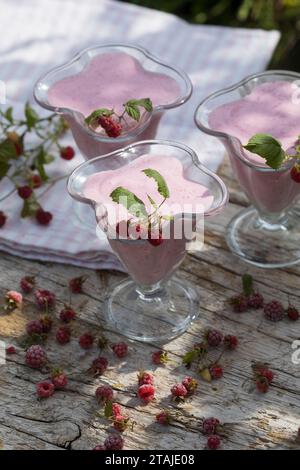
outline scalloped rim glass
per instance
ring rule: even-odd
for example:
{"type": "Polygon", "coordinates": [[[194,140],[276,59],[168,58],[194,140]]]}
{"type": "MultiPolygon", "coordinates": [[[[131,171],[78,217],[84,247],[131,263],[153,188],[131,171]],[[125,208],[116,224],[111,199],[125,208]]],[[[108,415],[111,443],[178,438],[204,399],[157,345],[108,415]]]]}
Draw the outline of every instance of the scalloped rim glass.
{"type": "Polygon", "coordinates": [[[185,103],[191,96],[193,89],[192,82],[185,72],[161,60],[142,47],[123,43],[113,43],[100,45],[87,48],[77,54],[70,60],[57,67],[53,68],[41,77],[36,83],[34,87],[34,97],[39,105],[53,112],[71,116],[84,131],[88,135],[99,142],[117,142],[124,143],[128,140],[134,138],[144,131],[149,124],[154,114],[169,109],[175,108],[185,103]],[[174,102],[162,105],[156,105],[151,113],[144,113],[142,118],[137,126],[130,131],[117,138],[113,138],[97,133],[84,124],[84,117],[82,113],[69,108],[53,106],[48,101],[48,91],[51,85],[60,79],[59,75],[67,70],[70,70],[70,75],[74,75],[80,73],[94,56],[98,55],[99,51],[112,50],[122,50],[129,53],[137,58],[140,54],[150,61],[161,67],[161,72],[168,71],[171,76],[176,80],[179,85],[181,90],[181,94],[174,102]]]}
{"type": "MultiPolygon", "coordinates": [[[[186,249],[179,245],[180,253],[175,253],[175,259],[170,261],[168,266],[164,265],[153,280],[155,284],[141,284],[131,279],[127,279],[116,286],[107,297],[105,307],[106,322],[122,334],[132,339],[141,341],[162,343],[170,340],[182,334],[197,317],[199,313],[199,300],[198,295],[194,287],[184,280],[173,278],[173,274],[183,259],[186,249]]],[[[183,144],[172,141],[160,140],[147,140],[135,143],[103,156],[94,158],[83,163],[74,170],[69,177],[67,185],[69,194],[78,201],[92,206],[101,224],[101,216],[105,217],[105,208],[102,204],[84,196],[84,186],[88,176],[96,172],[117,169],[129,163],[152,150],[158,149],[158,156],[166,146],[170,155],[177,153],[177,157],[185,162],[184,169],[186,178],[204,185],[209,189],[214,198],[211,208],[204,212],[205,217],[213,216],[220,212],[228,200],[227,188],[221,179],[199,162],[196,153],[191,149],[183,144]]],[[[130,250],[134,249],[134,244],[149,243],[145,240],[132,241],[130,250]]],[[[151,270],[151,263],[155,266],[157,262],[157,256],[153,259],[153,251],[150,265],[146,268],[151,270]]],[[[144,253],[139,252],[138,256],[144,258],[144,253]]],[[[159,257],[162,251],[158,251],[159,257]]]]}
{"type": "MultiPolygon", "coordinates": [[[[231,250],[250,264],[265,268],[275,268],[294,265],[300,262],[300,251],[297,247],[300,241],[297,235],[300,229],[299,213],[292,207],[297,199],[296,195],[291,203],[280,209],[278,213],[264,209],[257,198],[254,207],[250,207],[237,214],[228,225],[227,232],[227,242],[231,250]],[[276,251],[272,248],[276,246],[276,251]]],[[[250,93],[257,84],[281,80],[293,82],[300,80],[300,74],[295,72],[276,70],[271,70],[251,75],[233,85],[213,93],[201,101],[196,109],[194,117],[197,127],[204,133],[218,138],[224,145],[231,159],[231,163],[236,167],[234,160],[236,159],[251,171],[261,175],[265,174],[267,179],[279,174],[283,175],[290,171],[293,161],[287,162],[277,171],[262,164],[251,162],[247,157],[240,140],[234,136],[211,128],[208,124],[208,117],[210,112],[226,102],[231,102],[237,100],[237,90],[241,98],[250,93]],[[223,97],[228,98],[235,94],[234,98],[218,102],[218,98],[223,97]]],[[[245,191],[252,203],[256,198],[250,198],[249,187],[245,191]]]]}

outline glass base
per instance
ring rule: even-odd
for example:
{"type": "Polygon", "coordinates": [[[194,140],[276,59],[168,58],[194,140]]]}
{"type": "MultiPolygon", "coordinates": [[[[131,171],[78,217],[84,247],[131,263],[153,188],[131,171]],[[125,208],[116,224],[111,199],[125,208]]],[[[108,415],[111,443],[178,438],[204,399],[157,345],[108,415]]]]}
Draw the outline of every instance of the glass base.
{"type": "Polygon", "coordinates": [[[189,284],[184,281],[172,279],[158,289],[153,291],[142,291],[136,283],[130,279],[124,281],[117,286],[110,295],[106,303],[106,320],[112,328],[128,338],[140,341],[158,343],[167,342],[183,333],[197,317],[199,313],[199,301],[197,293],[189,284]]]}
{"type": "Polygon", "coordinates": [[[227,243],[232,252],[233,252],[245,261],[253,265],[264,268],[279,268],[293,265],[300,262],[300,214],[293,210],[288,211],[280,220],[270,222],[260,218],[259,214],[255,208],[251,207],[240,212],[232,219],[227,228],[227,243]]]}

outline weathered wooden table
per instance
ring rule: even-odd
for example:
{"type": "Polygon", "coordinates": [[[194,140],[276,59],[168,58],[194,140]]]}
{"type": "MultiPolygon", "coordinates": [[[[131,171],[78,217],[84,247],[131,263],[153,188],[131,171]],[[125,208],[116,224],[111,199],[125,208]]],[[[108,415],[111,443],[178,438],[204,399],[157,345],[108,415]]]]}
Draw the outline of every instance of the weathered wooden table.
{"type": "MultiPolygon", "coordinates": [[[[46,345],[48,355],[53,362],[62,366],[69,375],[69,383],[66,390],[57,392],[50,399],[38,401],[35,392],[35,383],[44,378],[43,374],[24,366],[24,352],[19,346],[17,355],[8,356],[6,365],[0,366],[0,436],[6,449],[90,449],[102,442],[111,428],[110,423],[98,413],[99,408],[94,397],[95,388],[101,383],[109,383],[116,392],[116,399],[137,424],[125,432],[125,449],[204,449],[207,439],[199,432],[201,418],[215,416],[226,424],[226,437],[222,441],[223,449],[287,449],[300,448],[295,438],[300,422],[300,364],[292,364],[292,342],[300,337],[300,322],[283,321],[273,324],[264,319],[261,311],[252,311],[241,314],[234,314],[226,302],[229,297],[240,292],[242,274],[248,272],[254,276],[258,288],[267,299],[275,298],[287,304],[288,300],[300,308],[300,267],[277,270],[260,270],[245,264],[229,252],[224,239],[225,226],[231,217],[247,203],[231,176],[228,165],[224,164],[219,172],[231,190],[231,202],[223,213],[206,223],[206,249],[196,256],[188,256],[181,267],[179,275],[191,281],[198,289],[201,296],[200,318],[184,335],[164,346],[172,361],[166,366],[155,368],[151,363],[151,353],[157,348],[153,345],[130,343],[130,355],[124,360],[116,359],[111,352],[105,353],[110,365],[104,376],[93,380],[85,371],[97,353],[96,349],[83,355],[76,340],[80,333],[98,328],[104,296],[111,285],[124,277],[118,272],[91,271],[57,264],[28,261],[1,253],[0,291],[3,296],[8,289],[14,289],[23,275],[35,275],[40,286],[55,291],[58,298],[56,312],[68,298],[67,280],[78,275],[88,275],[84,294],[74,296],[74,305],[81,317],[75,322],[72,343],[60,347],[51,336],[46,345]],[[205,329],[210,327],[217,328],[226,333],[236,334],[241,342],[238,351],[226,353],[223,362],[225,370],[223,379],[209,383],[199,379],[199,388],[193,399],[182,405],[175,421],[168,428],[155,423],[155,415],[162,407],[170,405],[170,387],[183,378],[187,371],[181,364],[182,355],[200,339],[205,329]],[[275,372],[275,380],[268,393],[260,394],[251,389],[251,361],[267,361],[275,372]],[[144,406],[136,396],[137,371],[142,368],[155,371],[156,401],[144,406]]],[[[16,311],[8,315],[0,315],[0,338],[8,344],[16,344],[28,320],[37,317],[36,308],[28,295],[24,312],[16,311]]],[[[121,337],[110,331],[105,331],[109,341],[119,341],[121,337]]]]}

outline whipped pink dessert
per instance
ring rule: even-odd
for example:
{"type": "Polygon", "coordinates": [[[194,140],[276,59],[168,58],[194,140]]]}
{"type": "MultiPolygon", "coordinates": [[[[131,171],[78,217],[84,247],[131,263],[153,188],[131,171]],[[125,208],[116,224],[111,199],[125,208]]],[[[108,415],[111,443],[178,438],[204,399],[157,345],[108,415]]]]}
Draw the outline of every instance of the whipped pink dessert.
{"type": "MultiPolygon", "coordinates": [[[[109,226],[115,226],[118,222],[131,219],[133,217],[124,206],[112,201],[110,194],[118,187],[122,186],[135,194],[140,200],[144,201],[149,215],[153,210],[148,197],[149,195],[159,206],[165,198],[158,193],[156,181],[144,174],[143,170],[150,168],[158,171],[167,183],[169,190],[169,197],[162,206],[160,213],[183,218],[183,214],[191,218],[196,214],[203,213],[210,208],[213,202],[213,197],[206,187],[185,178],[183,166],[177,157],[150,154],[142,156],[116,170],[110,170],[96,173],[88,177],[84,189],[84,195],[105,207],[109,226]]],[[[163,231],[162,238],[158,244],[149,242],[146,233],[145,238],[132,240],[112,237],[107,237],[114,251],[119,257],[133,278],[142,285],[151,285],[170,276],[185,257],[187,237],[183,234],[180,238],[175,238],[173,229],[163,231]]],[[[173,226],[174,222],[165,222],[165,225],[173,226]]]]}
{"type": "MultiPolygon", "coordinates": [[[[281,142],[284,150],[292,149],[295,145],[300,131],[300,108],[294,98],[296,89],[290,81],[274,81],[257,85],[249,94],[238,100],[227,103],[213,110],[209,116],[209,126],[214,130],[220,131],[237,138],[244,146],[252,136],[257,133],[270,134],[281,142]]],[[[265,164],[265,160],[260,156],[249,152],[241,148],[239,154],[239,159],[234,153],[232,147],[228,142],[224,142],[228,150],[231,161],[241,185],[247,194],[251,202],[262,211],[279,213],[291,205],[300,192],[300,186],[291,179],[289,169],[276,171],[271,169],[265,164]],[[241,160],[248,160],[251,166],[246,166],[241,160]],[[259,168],[269,169],[271,171],[263,171],[259,168]]]]}

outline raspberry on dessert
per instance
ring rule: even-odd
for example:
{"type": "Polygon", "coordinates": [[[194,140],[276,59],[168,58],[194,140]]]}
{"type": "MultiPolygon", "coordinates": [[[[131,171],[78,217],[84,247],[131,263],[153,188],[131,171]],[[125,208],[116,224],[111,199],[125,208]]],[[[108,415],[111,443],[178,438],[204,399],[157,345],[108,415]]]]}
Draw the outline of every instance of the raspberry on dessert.
{"type": "Polygon", "coordinates": [[[54,370],[51,377],[52,378],[52,382],[55,387],[55,389],[62,390],[67,386],[68,380],[65,374],[65,373],[60,370],[54,370]]]}
{"type": "Polygon", "coordinates": [[[108,366],[108,360],[104,357],[99,356],[92,361],[92,366],[91,364],[90,370],[95,376],[102,375],[106,370],[108,366]]]}
{"type": "Polygon", "coordinates": [[[212,379],[219,379],[223,377],[223,369],[220,365],[216,364],[214,365],[213,365],[209,368],[209,372],[210,374],[212,379]]]}
{"type": "Polygon", "coordinates": [[[165,410],[161,410],[156,416],[156,420],[159,424],[163,425],[167,425],[171,423],[172,419],[172,417],[169,411],[165,410]]]}
{"type": "Polygon", "coordinates": [[[7,217],[3,211],[0,211],[0,228],[1,228],[5,225],[7,218],[7,217]]]}
{"type": "Polygon", "coordinates": [[[96,451],[102,451],[106,450],[105,446],[100,444],[98,445],[97,445],[91,450],[96,451]]]}
{"type": "Polygon", "coordinates": [[[265,318],[269,320],[269,321],[276,322],[282,320],[284,316],[284,308],[281,302],[280,302],[276,300],[272,300],[272,301],[264,305],[264,312],[265,318]]]}
{"type": "Polygon", "coordinates": [[[110,434],[105,440],[104,445],[106,450],[122,450],[124,446],[124,440],[121,435],[117,434],[110,434]]]}
{"type": "Polygon", "coordinates": [[[55,386],[51,382],[47,381],[43,381],[36,384],[36,388],[37,394],[39,398],[48,398],[53,395],[55,390],[55,386]]]}
{"type": "Polygon", "coordinates": [[[113,117],[100,116],[98,120],[98,124],[103,128],[108,136],[113,138],[117,138],[121,134],[122,130],[122,125],[112,118],[113,117]]]}
{"type": "Polygon", "coordinates": [[[234,312],[239,313],[245,312],[248,308],[248,299],[244,294],[240,294],[240,295],[235,296],[230,299],[230,304],[232,305],[233,309],[234,312]]]}
{"type": "Polygon", "coordinates": [[[18,194],[23,200],[27,199],[32,195],[33,191],[31,187],[26,185],[18,188],[18,194]]]}
{"type": "Polygon", "coordinates": [[[28,322],[26,326],[26,331],[28,335],[35,334],[41,335],[43,332],[43,326],[39,320],[32,320],[28,322]]]}
{"type": "Polygon", "coordinates": [[[300,164],[295,164],[292,168],[290,172],[290,175],[294,182],[295,181],[296,183],[300,183],[300,164]]]}
{"type": "Polygon", "coordinates": [[[153,385],[154,381],[154,378],[152,374],[144,371],[143,370],[139,372],[138,377],[138,382],[139,386],[146,384],[148,384],[153,385]]]}
{"type": "Polygon", "coordinates": [[[188,393],[188,396],[190,396],[194,394],[198,386],[198,384],[197,380],[189,376],[187,376],[182,380],[182,384],[186,389],[188,393]]]}
{"type": "Polygon", "coordinates": [[[79,276],[81,277],[77,277],[70,279],[69,283],[69,287],[72,293],[74,293],[78,294],[83,292],[83,288],[82,290],[83,285],[86,280],[86,277],[84,276],[79,276]]]}
{"type": "Polygon", "coordinates": [[[267,379],[268,378],[263,377],[259,377],[256,381],[256,386],[257,390],[261,393],[266,393],[269,389],[269,383],[267,379]]]}
{"type": "Polygon", "coordinates": [[[211,450],[215,450],[219,448],[221,443],[221,440],[219,436],[217,435],[212,435],[208,437],[207,442],[207,447],[211,450]]]}
{"type": "Polygon", "coordinates": [[[107,402],[112,400],[113,398],[113,389],[108,385],[102,385],[97,388],[95,392],[95,395],[99,403],[104,404],[107,402]]]}
{"type": "Polygon", "coordinates": [[[188,391],[185,386],[181,383],[177,383],[171,387],[171,393],[174,398],[179,398],[183,399],[188,395],[188,391]]]}
{"type": "Polygon", "coordinates": [[[10,346],[6,348],[6,354],[16,354],[16,350],[14,346],[10,346]]]}
{"type": "Polygon", "coordinates": [[[162,350],[157,350],[159,351],[154,351],[152,354],[152,362],[157,365],[162,365],[166,364],[169,360],[168,353],[162,350]]]}
{"type": "Polygon", "coordinates": [[[118,343],[112,344],[112,346],[111,347],[114,353],[118,358],[122,358],[126,356],[128,353],[128,345],[124,342],[120,342],[118,343]]]}
{"type": "Polygon", "coordinates": [[[234,350],[238,347],[238,338],[235,336],[230,334],[225,336],[223,341],[224,345],[227,349],[234,350]]]}
{"type": "Polygon", "coordinates": [[[71,331],[68,326],[63,326],[58,329],[56,333],[56,340],[59,344],[63,345],[69,343],[71,338],[71,331]]]}
{"type": "Polygon", "coordinates": [[[138,395],[140,399],[147,403],[151,402],[154,398],[155,393],[155,389],[153,385],[149,384],[144,384],[138,387],[138,395]]]}
{"type": "Polygon", "coordinates": [[[48,290],[43,289],[39,289],[35,292],[35,296],[36,302],[40,309],[44,309],[46,310],[51,308],[54,306],[56,298],[54,293],[48,290]]]}
{"type": "Polygon", "coordinates": [[[40,175],[36,174],[33,174],[31,177],[31,181],[32,187],[35,189],[39,189],[37,188],[41,187],[42,183],[42,179],[41,179],[40,175]]]}
{"type": "Polygon", "coordinates": [[[75,156],[75,152],[73,148],[74,147],[69,146],[65,146],[67,147],[62,147],[60,150],[60,154],[61,158],[62,158],[66,160],[71,160],[75,156]]]}
{"type": "Polygon", "coordinates": [[[53,324],[51,317],[48,315],[43,315],[39,320],[42,327],[42,332],[46,334],[50,332],[52,328],[52,324],[53,324]]]}
{"type": "Polygon", "coordinates": [[[212,329],[207,332],[206,337],[207,341],[210,346],[215,347],[219,346],[222,342],[223,341],[223,337],[222,333],[217,330],[212,329]]]}
{"type": "Polygon", "coordinates": [[[39,345],[31,345],[27,350],[25,356],[25,361],[26,363],[29,367],[39,369],[43,367],[47,362],[47,358],[46,353],[43,348],[39,345]]]}
{"type": "Polygon", "coordinates": [[[299,318],[299,310],[295,307],[291,305],[289,305],[286,312],[289,319],[293,321],[297,321],[299,318]]]}
{"type": "Polygon", "coordinates": [[[88,350],[86,349],[91,349],[93,345],[95,339],[93,335],[89,333],[85,333],[81,335],[79,339],[79,343],[82,348],[88,350]]]}
{"type": "Polygon", "coordinates": [[[53,216],[49,211],[45,211],[41,208],[39,208],[36,212],[35,216],[37,221],[40,225],[48,225],[51,221],[53,217],[53,216]]]}
{"type": "Polygon", "coordinates": [[[24,293],[31,293],[34,288],[35,284],[35,278],[30,276],[24,276],[20,281],[20,287],[24,293]]]}
{"type": "Polygon", "coordinates": [[[218,430],[219,424],[220,426],[220,422],[217,418],[211,417],[203,420],[202,425],[202,432],[207,435],[210,434],[216,434],[218,430]]]}
{"type": "Polygon", "coordinates": [[[75,319],[76,315],[76,313],[71,307],[67,307],[67,305],[65,308],[61,310],[59,316],[61,321],[65,323],[68,323],[75,319]]]}
{"type": "Polygon", "coordinates": [[[152,246],[156,247],[162,244],[164,240],[163,237],[161,230],[159,230],[159,232],[154,234],[154,233],[151,232],[151,229],[149,229],[148,236],[148,241],[152,246]]]}

